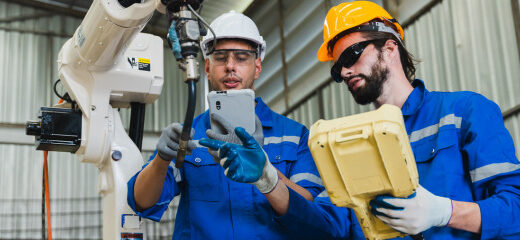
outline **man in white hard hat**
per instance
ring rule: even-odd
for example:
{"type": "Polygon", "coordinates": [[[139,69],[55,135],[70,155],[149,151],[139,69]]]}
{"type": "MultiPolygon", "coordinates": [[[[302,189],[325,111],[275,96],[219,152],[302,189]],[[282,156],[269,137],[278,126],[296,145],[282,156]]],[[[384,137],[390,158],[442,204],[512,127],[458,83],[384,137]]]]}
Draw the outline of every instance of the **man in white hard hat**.
{"type": "MultiPolygon", "coordinates": [[[[206,112],[196,117],[193,124],[192,138],[210,149],[196,145],[194,140],[189,142],[189,149],[192,154],[186,157],[183,169],[175,170],[168,164],[176,157],[181,127],[180,123],[175,123],[164,129],[157,146],[157,151],[143,168],[128,182],[128,203],[140,216],[159,221],[172,198],[180,193],[181,197],[175,224],[173,239],[330,239],[341,238],[348,234],[349,217],[347,210],[334,207],[327,198],[320,197],[326,193],[307,145],[308,131],[304,126],[270,110],[260,98],[256,98],[256,132],[251,136],[241,128],[235,128],[217,116],[211,117],[227,128],[228,134],[218,134],[210,130],[210,115],[206,112]]],[[[221,15],[210,24],[216,34],[217,44],[213,46],[214,36],[210,33],[203,39],[201,46],[205,60],[205,69],[211,90],[254,89],[254,82],[262,71],[261,64],[265,54],[266,44],[253,21],[243,14],[232,12],[221,15]]]]}

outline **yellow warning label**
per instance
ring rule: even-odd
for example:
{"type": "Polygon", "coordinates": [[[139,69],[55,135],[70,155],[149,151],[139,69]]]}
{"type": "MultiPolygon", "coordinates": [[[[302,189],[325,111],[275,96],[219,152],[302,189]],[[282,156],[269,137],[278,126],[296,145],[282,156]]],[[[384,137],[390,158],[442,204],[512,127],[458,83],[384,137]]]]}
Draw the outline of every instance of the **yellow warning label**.
{"type": "Polygon", "coordinates": [[[130,56],[126,58],[129,64],[131,69],[135,69],[143,71],[150,71],[151,69],[151,62],[149,58],[144,58],[132,57],[130,56]]]}
{"type": "Polygon", "coordinates": [[[150,59],[144,58],[138,58],[138,62],[141,63],[145,63],[150,64],[150,59]]]}

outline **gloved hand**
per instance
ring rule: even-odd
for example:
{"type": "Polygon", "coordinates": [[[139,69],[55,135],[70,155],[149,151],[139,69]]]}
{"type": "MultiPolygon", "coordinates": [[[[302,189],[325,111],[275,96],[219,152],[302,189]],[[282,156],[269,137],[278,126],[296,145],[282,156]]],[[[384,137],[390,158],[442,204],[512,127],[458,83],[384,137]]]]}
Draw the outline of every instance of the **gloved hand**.
{"type": "MultiPolygon", "coordinates": [[[[225,142],[233,143],[238,144],[242,144],[241,140],[237,136],[234,131],[235,127],[224,118],[216,113],[212,113],[211,117],[214,123],[220,126],[220,128],[225,130],[226,134],[222,134],[218,133],[211,129],[206,130],[206,134],[209,138],[214,139],[225,142]]],[[[258,117],[255,114],[255,132],[253,133],[253,137],[260,146],[263,147],[264,138],[262,125],[258,117]]],[[[217,152],[208,148],[208,151],[213,157],[215,161],[220,162],[220,159],[217,152]]]]}
{"type": "Polygon", "coordinates": [[[267,155],[258,142],[241,127],[237,127],[234,131],[243,144],[242,145],[220,141],[213,139],[201,139],[198,143],[218,152],[220,159],[221,157],[220,163],[225,169],[224,173],[227,177],[236,182],[249,183],[254,185],[263,193],[269,193],[274,189],[278,181],[278,176],[277,171],[270,162],[267,155]]]}
{"type": "MultiPolygon", "coordinates": [[[[157,151],[159,155],[163,160],[170,161],[177,157],[177,151],[179,147],[179,143],[182,130],[183,126],[179,123],[172,123],[172,124],[163,129],[162,133],[156,146],[157,151]]],[[[196,148],[196,144],[191,140],[188,143],[188,149],[187,154],[190,155],[192,150],[196,148]]],[[[192,140],[194,133],[194,128],[191,129],[190,138],[192,140]]]]}
{"type": "Polygon", "coordinates": [[[426,230],[434,226],[442,227],[447,225],[452,215],[452,204],[450,199],[444,197],[440,197],[433,194],[419,185],[415,193],[406,198],[399,198],[383,195],[377,196],[374,200],[370,201],[371,211],[382,221],[394,229],[409,234],[417,234],[426,230]]]}

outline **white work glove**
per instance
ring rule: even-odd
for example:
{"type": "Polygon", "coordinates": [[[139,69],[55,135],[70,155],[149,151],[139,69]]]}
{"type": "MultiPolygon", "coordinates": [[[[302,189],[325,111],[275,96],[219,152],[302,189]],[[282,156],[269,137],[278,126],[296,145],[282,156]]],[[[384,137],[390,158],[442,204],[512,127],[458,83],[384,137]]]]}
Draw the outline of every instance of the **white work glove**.
{"type": "Polygon", "coordinates": [[[452,203],[449,198],[441,197],[434,195],[419,185],[415,193],[406,198],[399,198],[382,195],[378,196],[369,203],[372,208],[372,212],[382,221],[394,229],[404,233],[415,235],[435,226],[442,227],[447,225],[452,215],[452,203]]]}
{"type": "MultiPolygon", "coordinates": [[[[173,123],[168,126],[164,128],[156,146],[157,151],[160,158],[166,161],[170,161],[177,157],[177,153],[179,146],[179,142],[183,126],[179,123],[173,123]]],[[[188,145],[187,154],[190,155],[192,150],[196,148],[196,144],[191,140],[194,134],[194,130],[192,127],[190,134],[190,140],[188,141],[188,145]]]]}
{"type": "MultiPolygon", "coordinates": [[[[235,126],[230,123],[223,117],[216,113],[212,113],[211,116],[213,123],[217,125],[227,133],[223,133],[225,134],[218,133],[211,129],[206,129],[206,135],[211,139],[215,139],[220,141],[238,144],[242,144],[242,142],[235,133],[235,126]]],[[[258,144],[263,147],[264,138],[262,125],[260,120],[255,114],[255,131],[252,135],[258,144]]],[[[208,151],[213,157],[216,162],[220,162],[220,158],[218,155],[217,151],[212,150],[208,147],[208,151]]]]}
{"type": "Polygon", "coordinates": [[[260,192],[265,194],[271,192],[275,187],[278,181],[278,176],[276,168],[270,163],[267,155],[258,142],[241,127],[237,127],[234,132],[240,140],[242,144],[235,144],[213,139],[200,139],[199,144],[207,147],[219,153],[220,163],[225,170],[224,172],[227,177],[234,181],[244,183],[249,183],[254,185],[258,188],[260,192]]]}

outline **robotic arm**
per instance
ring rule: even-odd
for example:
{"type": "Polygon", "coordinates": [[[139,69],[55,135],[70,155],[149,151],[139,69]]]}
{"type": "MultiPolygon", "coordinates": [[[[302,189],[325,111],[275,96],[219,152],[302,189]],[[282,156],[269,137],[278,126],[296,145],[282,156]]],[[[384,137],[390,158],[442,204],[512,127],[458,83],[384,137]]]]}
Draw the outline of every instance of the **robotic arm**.
{"type": "Polygon", "coordinates": [[[99,166],[108,157],[110,146],[109,125],[106,120],[112,107],[128,107],[129,102],[151,103],[158,98],[163,84],[163,61],[162,40],[156,36],[140,33],[153,14],[159,2],[155,0],[148,0],[143,3],[134,3],[140,1],[95,0],[72,38],[67,41],[59,52],[58,61],[60,78],[72,98],[77,104],[82,114],[82,140],[77,153],[83,162],[93,163],[99,166]]]}
{"type": "MultiPolygon", "coordinates": [[[[190,138],[190,134],[194,113],[196,101],[196,83],[200,77],[199,70],[199,65],[197,59],[197,55],[200,49],[199,40],[201,36],[205,36],[207,32],[201,25],[201,23],[207,26],[215,37],[215,34],[208,23],[200,16],[197,13],[194,9],[199,9],[202,0],[186,0],[184,1],[174,0],[168,2],[167,7],[170,26],[168,37],[169,43],[172,48],[174,55],[179,63],[179,67],[185,72],[184,78],[188,86],[188,106],[182,131],[179,143],[175,165],[178,169],[182,167],[190,138]]],[[[213,46],[217,45],[214,42],[213,46]]]]}
{"type": "MultiPolygon", "coordinates": [[[[77,154],[82,162],[95,164],[99,168],[98,187],[103,197],[103,239],[145,239],[140,217],[135,214],[128,205],[126,200],[128,180],[141,168],[143,161],[139,148],[135,143],[140,144],[140,136],[132,140],[125,132],[117,108],[133,106],[141,106],[141,113],[144,114],[144,104],[152,103],[159,97],[163,84],[163,42],[161,38],[150,34],[140,33],[156,10],[168,14],[178,40],[172,46],[180,46],[181,51],[178,60],[186,74],[186,82],[190,83],[190,95],[188,112],[185,125],[189,133],[195,105],[195,83],[199,78],[197,57],[200,27],[191,14],[200,6],[200,1],[168,0],[94,0],[84,19],[72,37],[63,46],[58,56],[59,76],[68,93],[70,102],[52,108],[42,107],[39,121],[27,123],[27,134],[36,136],[37,150],[63,151],[77,154]]],[[[138,127],[142,131],[142,120],[138,127]]],[[[187,142],[189,139],[181,138],[187,142]]]]}

